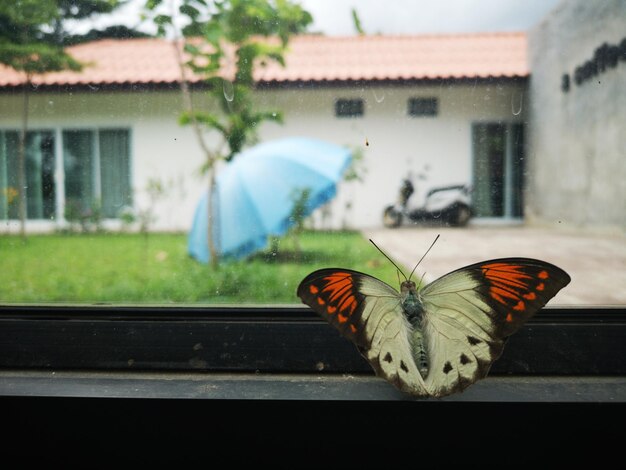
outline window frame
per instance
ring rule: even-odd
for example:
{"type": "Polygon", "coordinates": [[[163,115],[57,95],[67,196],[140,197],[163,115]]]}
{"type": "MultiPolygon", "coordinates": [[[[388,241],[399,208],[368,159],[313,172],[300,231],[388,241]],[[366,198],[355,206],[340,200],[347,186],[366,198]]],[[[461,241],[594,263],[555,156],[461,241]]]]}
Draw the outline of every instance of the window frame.
{"type": "MultiPolygon", "coordinates": [[[[52,149],[54,161],[53,175],[58,169],[57,142],[58,135],[55,128],[48,126],[42,126],[28,129],[26,136],[25,149],[25,175],[27,186],[30,187],[29,178],[33,178],[28,168],[28,156],[29,152],[28,147],[29,140],[36,135],[42,135],[51,138],[53,142],[52,149]]],[[[46,201],[44,197],[40,200],[42,216],[36,217],[29,215],[29,201],[32,205],[32,196],[27,198],[26,217],[27,223],[35,223],[57,219],[57,213],[58,188],[55,183],[54,192],[54,200],[52,201],[53,211],[52,219],[45,212],[46,201]]],[[[8,161],[7,140],[7,134],[13,134],[16,139],[16,143],[19,147],[19,142],[21,130],[15,127],[0,127],[0,152],[5,154],[4,164],[8,161]]],[[[6,217],[6,219],[0,211],[0,221],[15,221],[19,220],[19,214],[14,218],[10,217],[6,217]]],[[[39,156],[41,160],[41,167],[43,167],[43,153],[40,151],[39,156]]],[[[3,183],[8,183],[8,177],[5,182],[0,181],[0,189],[4,189],[3,183]]],[[[42,184],[40,189],[43,193],[44,185],[42,184]]],[[[16,155],[15,161],[19,160],[16,155]]],[[[40,167],[40,178],[42,176],[40,167]]],[[[16,206],[15,210],[20,211],[16,206]]],[[[11,210],[7,210],[8,215],[11,210]]],[[[14,184],[18,185],[17,180],[14,184]]],[[[12,187],[7,185],[6,188],[12,187]]]]}
{"type": "Polygon", "coordinates": [[[445,457],[445,462],[464,464],[480,449],[491,461],[541,463],[555,457],[560,465],[568,460],[612,463],[621,453],[623,437],[619,417],[626,403],[626,308],[544,308],[510,339],[490,376],[458,394],[442,399],[413,399],[374,375],[354,347],[307,307],[249,307],[0,306],[0,404],[8,437],[4,437],[5,456],[15,452],[21,456],[67,459],[111,459],[116,462],[169,458],[177,464],[195,458],[202,462],[272,462],[306,462],[320,469],[330,462],[351,466],[389,465],[389,457],[407,449],[418,449],[420,460],[445,457]],[[129,352],[151,356],[148,364],[128,363],[129,352]],[[194,360],[190,351],[203,354],[210,361],[194,360]],[[553,370],[558,364],[571,366],[566,370],[553,370]],[[322,371],[318,363],[328,361],[322,371]],[[530,370],[528,364],[544,370],[530,370]]]}
{"type": "MultiPolygon", "coordinates": [[[[89,133],[91,141],[91,166],[92,192],[91,196],[92,202],[99,201],[101,208],[103,209],[102,141],[101,136],[103,132],[123,132],[126,134],[127,146],[127,155],[128,167],[127,172],[128,184],[130,191],[130,202],[126,205],[132,208],[136,199],[133,188],[133,164],[132,141],[133,137],[132,126],[127,125],[111,126],[110,125],[104,126],[93,125],[81,126],[73,126],[70,125],[57,127],[57,131],[60,141],[59,149],[63,175],[63,200],[61,205],[65,206],[67,199],[65,156],[66,149],[65,144],[65,135],[69,133],[89,133]]],[[[119,215],[113,217],[103,214],[103,220],[112,221],[117,221],[120,219],[119,215]]],[[[63,221],[67,222],[63,214],[63,221]]]]}
{"type": "MultiPolygon", "coordinates": [[[[130,200],[129,207],[133,207],[136,198],[133,189],[133,162],[132,127],[123,125],[115,126],[103,126],[93,125],[83,126],[66,125],[62,126],[35,126],[28,129],[28,134],[43,133],[50,133],[54,142],[53,148],[55,165],[54,173],[61,172],[63,176],[55,182],[54,215],[50,218],[46,217],[34,218],[27,217],[27,223],[48,222],[56,226],[66,224],[65,210],[67,203],[67,173],[65,165],[66,150],[65,143],[66,134],[82,132],[90,134],[91,143],[91,196],[92,202],[102,200],[103,190],[102,186],[101,153],[101,133],[106,132],[125,132],[127,141],[128,181],[130,192],[130,200]]],[[[20,129],[13,127],[0,127],[0,134],[17,133],[19,138],[20,129]]],[[[113,217],[105,216],[102,218],[107,221],[118,221],[120,216],[113,217]]],[[[2,220],[15,222],[20,219],[10,217],[2,220]]],[[[0,143],[6,147],[4,136],[0,143]]]]}
{"type": "MultiPolygon", "coordinates": [[[[50,393],[47,386],[54,377],[44,373],[108,373],[116,379],[110,387],[123,389],[136,374],[159,374],[170,383],[185,374],[198,374],[207,383],[233,373],[240,387],[260,377],[274,377],[281,387],[299,387],[283,377],[295,374],[304,380],[314,380],[300,400],[320,400],[319,391],[325,380],[340,378],[340,385],[335,384],[335,398],[342,397],[344,386],[356,394],[350,400],[405,400],[409,398],[374,376],[370,367],[353,346],[307,307],[301,306],[268,307],[229,307],[53,306],[0,305],[0,371],[5,371],[2,397],[13,379],[14,385],[33,372],[44,372],[38,391],[28,393],[44,395],[50,393]],[[359,386],[349,385],[352,374],[367,380],[359,386]]],[[[625,378],[614,385],[619,394],[626,381],[626,308],[546,307],[509,340],[502,356],[493,366],[485,385],[475,391],[474,400],[492,402],[502,377],[519,384],[543,377],[554,377],[569,380],[569,385],[554,393],[533,395],[545,385],[538,381],[537,388],[516,397],[523,402],[571,400],[576,377],[598,382],[597,394],[586,397],[599,402],[612,401],[600,392],[603,377],[625,378]]],[[[66,393],[83,394],[70,375],[67,379],[66,393]]],[[[450,398],[464,401],[467,392],[450,398]]],[[[206,392],[202,397],[211,399],[217,397],[206,392]]],[[[233,393],[231,399],[242,399],[241,394],[233,393]]],[[[229,400],[226,393],[217,398],[229,400]]]]}
{"type": "Polygon", "coordinates": [[[437,118],[439,114],[440,99],[436,96],[412,96],[407,101],[407,115],[412,118],[437,118]]]}
{"type": "Polygon", "coordinates": [[[355,97],[351,98],[336,98],[334,104],[334,117],[340,119],[353,119],[365,117],[365,105],[366,107],[365,99],[360,97],[355,97]]]}

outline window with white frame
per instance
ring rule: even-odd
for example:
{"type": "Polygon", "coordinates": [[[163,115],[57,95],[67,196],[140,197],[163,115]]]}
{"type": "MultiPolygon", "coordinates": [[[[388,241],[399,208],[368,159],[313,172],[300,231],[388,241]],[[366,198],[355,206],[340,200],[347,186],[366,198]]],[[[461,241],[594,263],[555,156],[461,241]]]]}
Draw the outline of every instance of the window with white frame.
{"type": "Polygon", "coordinates": [[[100,210],[104,218],[117,218],[122,208],[132,205],[132,195],[130,173],[129,131],[125,129],[108,129],[88,130],[81,129],[62,131],[65,202],[66,211],[81,211],[100,210]]]}
{"type": "MultiPolygon", "coordinates": [[[[57,185],[55,181],[55,143],[54,132],[50,130],[28,131],[26,136],[24,165],[26,200],[26,219],[47,219],[54,220],[56,216],[55,205],[57,190],[57,185]]],[[[19,131],[15,130],[0,131],[0,220],[18,219],[19,215],[18,201],[20,182],[18,176],[20,167],[19,156],[19,131]]]]}
{"type": "MultiPolygon", "coordinates": [[[[63,207],[64,216],[80,216],[97,209],[103,218],[117,218],[123,208],[132,205],[130,146],[130,133],[128,129],[82,129],[61,131],[63,172],[58,172],[56,133],[51,130],[33,130],[28,132],[25,143],[25,158],[26,216],[28,220],[55,220],[59,218],[58,207],[63,207]]],[[[18,195],[19,183],[19,130],[0,131],[0,220],[19,219],[18,195]]]]}

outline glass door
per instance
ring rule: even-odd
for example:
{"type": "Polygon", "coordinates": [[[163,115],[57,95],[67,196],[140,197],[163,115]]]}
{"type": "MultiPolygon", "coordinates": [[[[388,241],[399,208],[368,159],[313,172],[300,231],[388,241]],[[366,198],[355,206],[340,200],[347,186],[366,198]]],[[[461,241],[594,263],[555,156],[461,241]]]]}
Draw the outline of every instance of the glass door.
{"type": "Polygon", "coordinates": [[[524,164],[523,125],[517,123],[513,124],[493,123],[479,123],[473,125],[472,133],[473,149],[473,205],[475,216],[481,218],[502,218],[509,219],[523,217],[523,178],[524,164]]]}

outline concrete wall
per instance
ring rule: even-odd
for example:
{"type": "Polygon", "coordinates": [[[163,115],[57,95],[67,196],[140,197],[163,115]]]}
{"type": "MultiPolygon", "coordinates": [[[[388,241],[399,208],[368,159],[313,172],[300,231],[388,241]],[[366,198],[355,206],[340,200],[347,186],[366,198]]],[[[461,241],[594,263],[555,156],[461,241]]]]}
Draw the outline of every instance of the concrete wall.
{"type": "MultiPolygon", "coordinates": [[[[261,91],[255,97],[263,107],[283,110],[285,124],[264,123],[258,134],[261,140],[292,136],[308,136],[360,149],[363,155],[362,166],[364,176],[362,181],[343,183],[326,219],[317,213],[315,219],[318,226],[359,228],[381,226],[383,208],[396,200],[401,179],[409,173],[425,172],[427,176],[415,197],[420,197],[429,187],[472,182],[472,156],[471,125],[476,122],[519,122],[525,120],[526,107],[525,83],[471,83],[459,85],[398,87],[306,88],[261,91]],[[438,97],[440,110],[436,117],[410,117],[407,113],[407,100],[411,97],[438,97]],[[334,99],[355,97],[365,99],[365,116],[358,118],[337,118],[334,114],[334,99]]],[[[54,129],[57,133],[57,157],[60,162],[60,130],[71,128],[126,127],[132,130],[132,181],[137,209],[148,205],[146,186],[150,179],[159,179],[168,186],[167,198],[157,204],[155,230],[189,230],[197,201],[205,187],[205,181],[197,174],[203,160],[191,128],[178,126],[177,119],[181,108],[179,92],[107,92],[96,91],[70,94],[38,93],[31,98],[30,129],[54,129]]],[[[21,95],[0,94],[0,129],[15,129],[20,126],[21,95]]],[[[209,106],[197,96],[198,106],[209,106]]],[[[31,227],[42,226],[40,222],[30,221],[31,227]]],[[[9,224],[9,228],[16,228],[18,224],[9,224]]],[[[56,167],[62,171],[62,163],[56,167]]]]}
{"type": "Polygon", "coordinates": [[[576,226],[626,228],[626,61],[623,55],[614,68],[609,66],[579,83],[575,83],[576,69],[588,62],[593,66],[595,51],[605,43],[619,46],[626,37],[626,0],[569,0],[563,2],[529,33],[529,53],[531,73],[529,92],[530,101],[528,150],[530,160],[526,215],[532,221],[546,223],[561,223],[576,226]],[[569,92],[562,91],[563,74],[570,76],[569,92]]]}

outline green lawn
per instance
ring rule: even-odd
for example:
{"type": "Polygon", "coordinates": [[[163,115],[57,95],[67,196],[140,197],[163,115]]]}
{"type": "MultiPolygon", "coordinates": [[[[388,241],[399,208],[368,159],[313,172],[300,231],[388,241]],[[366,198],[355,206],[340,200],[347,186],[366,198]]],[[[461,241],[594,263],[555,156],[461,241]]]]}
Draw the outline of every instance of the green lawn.
{"type": "Polygon", "coordinates": [[[259,253],[246,260],[223,263],[217,271],[190,258],[186,248],[186,234],[151,234],[147,240],[140,234],[66,235],[31,235],[24,244],[17,236],[0,236],[0,303],[76,302],[81,303],[148,303],[219,304],[300,303],[295,293],[298,282],[312,270],[333,266],[351,268],[372,274],[396,286],[397,278],[395,268],[366,240],[356,232],[305,232],[301,238],[301,256],[294,256],[293,245],[289,239],[280,242],[278,254],[259,253]]]}

